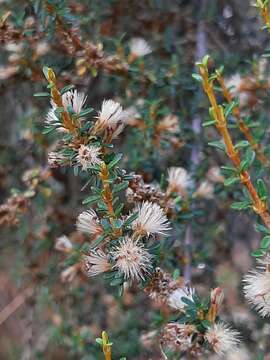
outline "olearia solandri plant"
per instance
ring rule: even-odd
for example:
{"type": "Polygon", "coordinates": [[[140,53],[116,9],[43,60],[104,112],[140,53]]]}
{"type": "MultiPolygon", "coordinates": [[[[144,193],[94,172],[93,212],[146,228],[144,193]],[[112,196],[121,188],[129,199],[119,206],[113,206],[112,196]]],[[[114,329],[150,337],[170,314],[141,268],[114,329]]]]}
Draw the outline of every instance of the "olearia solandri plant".
{"type": "MultiPolygon", "coordinates": [[[[239,343],[239,334],[219,320],[218,312],[223,296],[221,289],[214,289],[207,300],[200,299],[193,290],[182,277],[174,281],[171,276],[156,267],[158,263],[158,251],[161,238],[168,235],[171,228],[167,215],[172,216],[177,208],[185,213],[188,209],[190,200],[198,198],[212,199],[214,188],[210,182],[204,182],[190,194],[193,183],[187,171],[180,167],[173,167],[168,170],[167,187],[165,192],[158,188],[146,185],[140,177],[128,174],[118,166],[121,155],[113,151],[113,139],[121,133],[130,114],[118,103],[112,100],[104,100],[100,111],[90,120],[86,120],[86,116],[92,112],[92,108],[85,108],[86,96],[69,86],[58,90],[56,76],[52,69],[45,67],[44,71],[50,93],[40,93],[36,95],[51,97],[51,107],[47,115],[45,133],[53,132],[60,137],[54,152],[47,155],[50,166],[57,167],[68,165],[73,167],[75,174],[87,173],[90,178],[86,184],[92,183],[92,194],[83,201],[84,205],[92,206],[81,213],[77,219],[77,230],[88,235],[90,239],[82,247],[78,257],[74,259],[74,264],[65,270],[61,277],[72,279],[81,268],[82,261],[88,276],[102,275],[113,286],[118,286],[121,294],[125,283],[135,283],[142,284],[150,298],[173,310],[175,319],[164,327],[161,333],[160,342],[162,355],[166,358],[165,352],[170,351],[197,356],[210,349],[220,356],[239,343]],[[119,200],[119,192],[126,191],[126,201],[119,200]],[[133,209],[126,215],[127,204],[133,204],[133,209]],[[177,207],[180,201],[181,206],[177,207]]],[[[74,247],[67,237],[61,236],[56,243],[56,249],[72,255],[74,247]]],[[[110,359],[110,345],[103,346],[105,358],[110,359]]],[[[211,177],[216,179],[218,174],[214,172],[211,177]]]]}
{"type": "Polygon", "coordinates": [[[156,203],[146,201],[133,209],[128,215],[124,215],[124,205],[119,199],[118,194],[127,188],[133,177],[117,166],[122,156],[113,152],[111,142],[123,129],[128,117],[128,112],[124,111],[119,103],[112,100],[104,100],[101,110],[93,121],[86,121],[85,116],[90,113],[93,109],[82,109],[86,99],[83,94],[69,88],[59,91],[56,84],[56,78],[52,69],[45,67],[44,72],[49,84],[52,108],[47,115],[46,124],[46,131],[57,131],[62,137],[57,150],[47,156],[50,166],[63,166],[68,164],[74,167],[74,172],[86,171],[93,178],[92,195],[85,199],[83,203],[92,206],[79,215],[77,221],[77,229],[87,234],[91,238],[89,254],[84,259],[87,273],[91,276],[103,273],[112,285],[123,285],[125,281],[143,282],[153,271],[156,247],[156,239],[167,234],[170,227],[165,211],[156,203]]]}

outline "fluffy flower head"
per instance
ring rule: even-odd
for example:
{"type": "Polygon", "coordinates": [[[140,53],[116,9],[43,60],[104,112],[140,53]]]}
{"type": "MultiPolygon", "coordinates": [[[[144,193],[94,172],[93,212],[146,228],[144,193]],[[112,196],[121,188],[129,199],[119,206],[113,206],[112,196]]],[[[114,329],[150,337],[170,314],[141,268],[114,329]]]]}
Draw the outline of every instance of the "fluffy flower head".
{"type": "Polygon", "coordinates": [[[176,192],[180,194],[181,195],[185,195],[188,188],[192,187],[192,181],[189,174],[188,173],[184,168],[180,167],[171,167],[168,171],[168,179],[167,177],[168,183],[168,190],[167,190],[169,193],[176,192]]]}
{"type": "Polygon", "coordinates": [[[100,154],[100,147],[92,146],[93,145],[84,146],[86,145],[81,145],[78,151],[78,154],[76,158],[77,162],[81,165],[83,170],[85,170],[92,166],[96,165],[101,163],[101,159],[99,158],[100,154]]]}
{"type": "Polygon", "coordinates": [[[147,235],[154,234],[166,235],[170,229],[168,220],[163,210],[158,204],[147,201],[141,204],[136,210],[138,212],[138,216],[136,220],[132,224],[133,229],[138,235],[142,235],[147,234],[147,235]]]}
{"type": "Polygon", "coordinates": [[[186,305],[183,301],[182,298],[187,298],[192,301],[193,301],[192,295],[193,297],[194,290],[188,287],[182,287],[184,288],[179,288],[175,290],[169,295],[168,300],[168,304],[172,309],[177,310],[183,311],[186,305]]]}
{"type": "MultiPolygon", "coordinates": [[[[265,267],[264,260],[261,264],[261,266],[256,269],[249,272],[243,279],[244,283],[244,293],[246,298],[259,313],[263,317],[270,315],[270,273],[265,267]]],[[[270,260],[269,258],[267,258],[268,265],[269,267],[270,260]]]]}
{"type": "Polygon", "coordinates": [[[151,53],[152,51],[152,49],[146,41],[142,38],[133,38],[130,43],[130,51],[133,56],[138,57],[142,57],[147,55],[151,53]]]}
{"type": "Polygon", "coordinates": [[[145,275],[149,273],[152,268],[151,259],[152,257],[142,245],[138,243],[127,237],[116,247],[115,247],[111,254],[113,259],[115,262],[114,268],[115,268],[124,274],[125,279],[133,281],[133,280],[138,281],[145,279],[145,275]]]}
{"type": "Polygon", "coordinates": [[[99,250],[94,250],[89,252],[89,255],[85,256],[84,259],[85,267],[86,271],[89,276],[95,276],[101,273],[107,272],[111,269],[111,265],[109,262],[108,255],[105,254],[102,250],[98,249],[99,250]]]}
{"type": "Polygon", "coordinates": [[[239,332],[230,328],[230,327],[222,323],[218,323],[216,324],[215,324],[206,331],[205,337],[208,342],[218,356],[224,356],[225,354],[230,352],[234,350],[238,346],[240,341],[239,338],[239,332]]]}
{"type": "Polygon", "coordinates": [[[91,209],[83,212],[78,216],[76,226],[77,224],[77,230],[88,234],[95,235],[99,235],[102,231],[97,215],[93,209],[91,209]]]}
{"type": "Polygon", "coordinates": [[[78,114],[77,115],[81,112],[87,98],[87,96],[83,93],[76,90],[70,90],[63,94],[62,97],[63,105],[66,111],[70,106],[73,109],[74,113],[78,114]]]}
{"type": "Polygon", "coordinates": [[[201,183],[198,188],[194,194],[194,196],[201,198],[208,199],[212,199],[214,196],[214,187],[210,182],[206,180],[201,183]]]}

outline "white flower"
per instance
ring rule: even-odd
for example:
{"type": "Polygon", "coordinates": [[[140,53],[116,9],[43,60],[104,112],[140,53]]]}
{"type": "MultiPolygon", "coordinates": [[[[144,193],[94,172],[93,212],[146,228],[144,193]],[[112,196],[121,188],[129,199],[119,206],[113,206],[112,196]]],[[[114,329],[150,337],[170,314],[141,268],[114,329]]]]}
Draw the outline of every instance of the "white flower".
{"type": "Polygon", "coordinates": [[[81,145],[78,151],[78,155],[76,157],[77,162],[81,165],[83,170],[87,170],[90,167],[101,163],[101,159],[99,157],[101,153],[101,151],[100,147],[92,146],[93,145],[84,146],[86,145],[81,145]]]}
{"type": "Polygon", "coordinates": [[[243,280],[244,284],[244,293],[246,298],[259,313],[263,317],[270,315],[270,273],[267,268],[270,262],[268,257],[266,258],[267,264],[265,264],[265,261],[261,261],[260,264],[262,265],[251,271],[245,276],[243,280]]]}
{"type": "Polygon", "coordinates": [[[217,323],[210,327],[207,331],[205,335],[205,337],[208,342],[218,356],[223,356],[230,352],[234,351],[238,346],[240,342],[239,337],[239,332],[230,328],[228,325],[221,323],[217,323]]]}
{"type": "Polygon", "coordinates": [[[227,88],[228,88],[232,96],[234,97],[238,95],[241,89],[242,81],[243,81],[241,76],[239,75],[241,74],[235,74],[230,77],[231,78],[225,79],[225,82],[227,88]]]}
{"type": "Polygon", "coordinates": [[[70,252],[73,248],[73,246],[70,240],[66,235],[62,235],[56,239],[55,245],[55,249],[59,251],[66,252],[70,252]]]}
{"type": "Polygon", "coordinates": [[[77,264],[74,265],[69,267],[62,271],[60,277],[62,282],[72,282],[77,274],[79,269],[77,264]]]}
{"type": "Polygon", "coordinates": [[[122,106],[119,103],[112,100],[103,100],[101,111],[98,113],[97,120],[92,130],[92,135],[98,134],[106,130],[108,133],[107,135],[111,138],[116,138],[123,129],[126,122],[129,116],[129,113],[123,110],[122,106]]]}
{"type": "Polygon", "coordinates": [[[194,290],[188,287],[182,287],[184,288],[179,288],[175,290],[169,295],[168,300],[168,305],[173,309],[183,311],[184,309],[187,305],[183,302],[182,298],[187,298],[192,301],[193,301],[193,298],[194,290]]]}
{"type": "Polygon", "coordinates": [[[9,65],[7,66],[0,66],[0,80],[5,80],[11,77],[17,73],[18,73],[19,69],[19,66],[9,65]]]}
{"type": "Polygon", "coordinates": [[[171,167],[168,171],[168,179],[167,177],[168,183],[168,187],[167,192],[169,193],[176,192],[180,194],[185,196],[186,195],[186,191],[192,186],[192,181],[190,176],[186,170],[184,168],[180,167],[171,167]]]}
{"type": "Polygon", "coordinates": [[[209,169],[206,176],[207,176],[208,180],[214,183],[223,183],[224,181],[224,176],[221,174],[220,169],[218,166],[214,166],[209,169]]]}
{"type": "Polygon", "coordinates": [[[23,48],[23,44],[21,43],[8,43],[5,45],[5,49],[10,52],[13,52],[18,53],[22,52],[23,48]]]}
{"type": "Polygon", "coordinates": [[[168,220],[162,208],[158,204],[146,201],[139,206],[135,209],[136,213],[138,210],[138,217],[133,221],[132,226],[134,231],[137,235],[141,235],[148,234],[146,235],[155,234],[166,235],[170,229],[168,220]]]}
{"type": "Polygon", "coordinates": [[[142,57],[151,53],[152,51],[152,49],[146,41],[142,38],[133,38],[130,42],[130,51],[133,56],[138,57],[142,57]]]}
{"type": "Polygon", "coordinates": [[[119,103],[112,100],[104,100],[102,104],[102,107],[100,112],[99,113],[98,118],[100,121],[108,126],[114,125],[121,121],[123,113],[123,109],[121,105],[119,103]]]}
{"type": "Polygon", "coordinates": [[[74,113],[78,114],[77,115],[81,112],[87,98],[87,96],[82,92],[77,92],[77,90],[70,90],[72,91],[68,91],[62,95],[63,106],[66,111],[70,106],[73,109],[74,113]]]}
{"type": "Polygon", "coordinates": [[[35,50],[35,53],[37,57],[43,56],[47,53],[49,52],[50,48],[49,44],[47,42],[43,41],[42,42],[38,42],[35,50]]]}
{"type": "Polygon", "coordinates": [[[78,216],[76,226],[77,224],[77,230],[88,234],[94,235],[98,235],[102,233],[102,228],[100,225],[98,217],[96,213],[93,209],[88,210],[83,212],[78,216]]]}
{"type": "Polygon", "coordinates": [[[53,108],[49,110],[46,116],[45,123],[48,126],[56,126],[56,131],[61,132],[68,132],[66,131],[68,130],[63,127],[61,122],[57,117],[54,112],[56,108],[54,104],[53,103],[53,108]]]}
{"type": "Polygon", "coordinates": [[[247,105],[249,101],[250,97],[250,94],[242,89],[245,82],[245,79],[240,76],[240,74],[235,74],[230,78],[225,80],[226,87],[228,88],[230,93],[232,97],[239,97],[239,103],[240,107],[243,107],[247,105]]]}
{"type": "Polygon", "coordinates": [[[214,196],[214,188],[212,184],[206,180],[201,183],[199,187],[194,194],[194,196],[207,199],[212,199],[214,196]]]}
{"type": "Polygon", "coordinates": [[[125,279],[133,281],[133,280],[138,281],[145,279],[145,275],[149,273],[152,268],[151,259],[152,257],[143,246],[138,243],[127,237],[116,247],[115,247],[111,253],[112,257],[115,262],[114,268],[115,268],[124,274],[125,279]]]}
{"type": "Polygon", "coordinates": [[[102,250],[98,249],[99,250],[93,250],[89,252],[89,255],[85,256],[84,259],[85,267],[88,275],[91,276],[95,276],[101,273],[111,270],[111,264],[109,263],[109,259],[107,254],[105,254],[102,250]]]}

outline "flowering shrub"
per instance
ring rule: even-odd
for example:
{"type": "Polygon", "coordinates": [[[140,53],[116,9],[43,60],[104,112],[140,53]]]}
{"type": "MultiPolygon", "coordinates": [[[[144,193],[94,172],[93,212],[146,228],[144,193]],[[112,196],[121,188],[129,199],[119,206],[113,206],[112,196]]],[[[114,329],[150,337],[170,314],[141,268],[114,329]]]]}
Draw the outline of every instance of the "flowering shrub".
{"type": "MultiPolygon", "coordinates": [[[[21,310],[23,317],[17,324],[27,330],[12,349],[17,329],[7,329],[9,346],[3,350],[3,357],[43,358],[118,359],[199,359],[210,358],[242,359],[267,357],[267,326],[254,316],[269,316],[269,275],[270,217],[268,196],[269,138],[267,121],[269,81],[267,58],[263,44],[268,34],[261,31],[256,19],[256,45],[248,51],[242,43],[234,49],[236,20],[229,23],[240,3],[214,5],[206,0],[198,7],[197,1],[145,5],[129,1],[104,4],[58,0],[4,3],[0,15],[0,41],[4,51],[1,56],[0,76],[7,102],[5,118],[11,120],[3,123],[4,142],[3,163],[0,168],[0,185],[4,188],[0,216],[0,225],[4,230],[3,243],[4,255],[0,274],[5,285],[0,293],[4,305],[0,311],[0,324],[9,323],[21,310]],[[211,6],[210,16],[217,24],[214,32],[204,15],[211,6]],[[254,56],[251,65],[234,58],[233,49],[247,60],[254,56]],[[257,267],[250,271],[252,258],[256,258],[257,267]],[[224,57],[218,50],[219,43],[223,45],[224,57]],[[9,135],[14,126],[15,140],[9,135]],[[225,64],[216,69],[215,64],[225,64]]],[[[241,23],[260,16],[268,33],[270,26],[270,1],[257,0],[256,7],[241,23]]],[[[239,36],[253,37],[242,29],[239,36]]]]}

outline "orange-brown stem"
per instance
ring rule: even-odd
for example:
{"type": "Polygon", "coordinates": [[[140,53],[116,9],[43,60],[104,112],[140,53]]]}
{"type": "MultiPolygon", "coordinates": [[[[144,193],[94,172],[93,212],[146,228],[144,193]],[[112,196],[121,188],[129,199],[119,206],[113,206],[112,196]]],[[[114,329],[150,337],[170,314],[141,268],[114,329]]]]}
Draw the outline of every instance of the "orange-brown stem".
{"type": "Polygon", "coordinates": [[[110,219],[115,219],[115,214],[113,206],[113,197],[112,192],[110,188],[109,181],[109,172],[107,167],[105,163],[102,163],[101,167],[101,171],[100,176],[102,183],[103,187],[103,191],[102,196],[105,203],[107,207],[108,212],[110,216],[110,219]]]}
{"type": "MultiPolygon", "coordinates": [[[[215,125],[218,131],[222,137],[226,148],[226,152],[236,169],[238,169],[241,163],[241,159],[238,150],[236,150],[233,143],[229,132],[227,126],[227,121],[224,114],[223,107],[218,105],[214,91],[213,86],[213,81],[209,80],[209,76],[207,67],[203,65],[200,65],[199,69],[202,80],[203,88],[209,99],[211,106],[212,113],[215,120],[215,125]]],[[[270,228],[270,216],[266,202],[262,201],[259,196],[256,189],[251,181],[248,171],[242,170],[240,173],[240,180],[242,184],[246,187],[249,193],[253,203],[253,209],[262,219],[267,227],[270,228]]]]}
{"type": "MultiPolygon", "coordinates": [[[[241,116],[241,112],[239,107],[235,106],[233,110],[233,114],[235,117],[237,121],[240,130],[243,134],[253,150],[254,150],[257,156],[257,157],[262,164],[268,167],[270,167],[270,163],[268,159],[263,152],[262,148],[261,147],[256,141],[251,132],[249,128],[245,123],[241,116]]],[[[226,86],[223,78],[219,72],[217,72],[217,79],[221,87],[224,96],[228,103],[230,103],[234,100],[231,94],[226,86]]]]}

